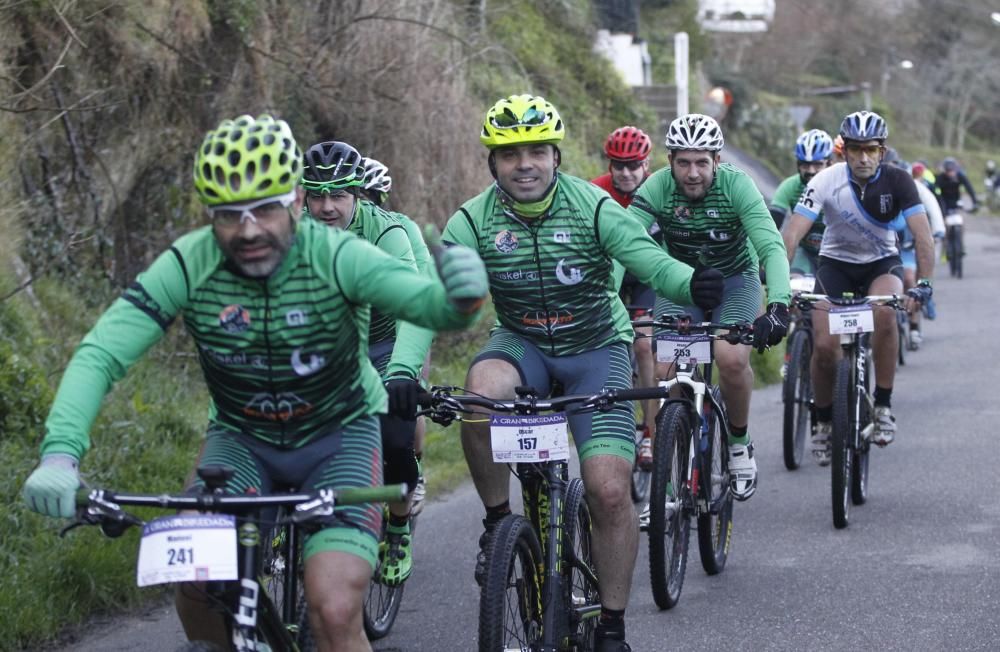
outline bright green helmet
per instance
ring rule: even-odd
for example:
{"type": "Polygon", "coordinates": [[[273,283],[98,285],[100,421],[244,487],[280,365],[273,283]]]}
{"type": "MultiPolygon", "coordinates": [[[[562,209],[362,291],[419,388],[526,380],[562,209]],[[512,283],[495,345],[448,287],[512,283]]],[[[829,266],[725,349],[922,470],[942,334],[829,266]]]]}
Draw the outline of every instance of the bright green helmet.
{"type": "Polygon", "coordinates": [[[556,108],[542,97],[524,94],[511,96],[500,100],[489,109],[486,115],[480,137],[482,144],[491,149],[505,146],[543,143],[556,144],[565,138],[565,128],[556,108]]]}
{"type": "Polygon", "coordinates": [[[207,133],[195,158],[193,173],[195,188],[202,203],[212,206],[244,202],[287,194],[296,188],[302,173],[302,155],[286,122],[264,114],[254,118],[246,114],[233,120],[225,120],[214,130],[207,133]]]}

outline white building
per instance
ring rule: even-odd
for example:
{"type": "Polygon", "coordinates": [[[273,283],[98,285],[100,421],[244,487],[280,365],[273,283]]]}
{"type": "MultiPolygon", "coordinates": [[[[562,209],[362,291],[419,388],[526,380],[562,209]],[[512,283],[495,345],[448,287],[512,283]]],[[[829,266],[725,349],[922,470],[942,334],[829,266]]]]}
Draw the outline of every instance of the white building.
{"type": "Polygon", "coordinates": [[[768,27],[774,18],[776,0],[699,0],[698,7],[697,19],[702,28],[707,31],[738,32],[745,33],[762,32],[767,31],[768,27]]]}

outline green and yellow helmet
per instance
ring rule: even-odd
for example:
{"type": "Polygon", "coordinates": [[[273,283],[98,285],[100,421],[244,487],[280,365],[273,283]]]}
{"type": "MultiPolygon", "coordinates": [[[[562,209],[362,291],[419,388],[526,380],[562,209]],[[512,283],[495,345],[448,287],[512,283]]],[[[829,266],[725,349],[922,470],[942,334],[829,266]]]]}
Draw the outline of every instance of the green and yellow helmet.
{"type": "Polygon", "coordinates": [[[565,136],[565,129],[559,113],[553,105],[541,97],[524,94],[511,96],[500,100],[487,111],[480,137],[481,143],[490,149],[506,146],[543,143],[558,144],[565,136]]]}
{"type": "Polygon", "coordinates": [[[202,203],[211,206],[245,202],[287,194],[297,187],[303,170],[302,155],[286,122],[265,114],[254,118],[248,115],[221,122],[217,128],[207,133],[195,157],[193,173],[195,188],[202,203]]]}

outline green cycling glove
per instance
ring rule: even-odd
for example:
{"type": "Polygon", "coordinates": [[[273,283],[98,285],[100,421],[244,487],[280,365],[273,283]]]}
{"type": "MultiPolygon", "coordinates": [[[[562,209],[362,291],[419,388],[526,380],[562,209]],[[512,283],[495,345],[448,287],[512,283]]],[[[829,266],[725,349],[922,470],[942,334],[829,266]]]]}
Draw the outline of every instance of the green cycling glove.
{"type": "Polygon", "coordinates": [[[26,480],[22,493],[24,499],[30,509],[40,514],[53,517],[71,518],[75,512],[75,494],[80,485],[77,459],[68,454],[51,454],[43,457],[39,465],[26,480]]]}

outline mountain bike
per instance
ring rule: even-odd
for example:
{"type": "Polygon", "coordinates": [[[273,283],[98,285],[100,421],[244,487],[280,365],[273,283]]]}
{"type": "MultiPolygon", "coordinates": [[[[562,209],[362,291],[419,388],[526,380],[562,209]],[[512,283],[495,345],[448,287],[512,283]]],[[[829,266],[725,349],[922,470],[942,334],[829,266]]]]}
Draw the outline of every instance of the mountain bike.
{"type": "Polygon", "coordinates": [[[480,593],[478,638],[480,651],[521,650],[552,652],[559,650],[593,650],[596,626],[601,607],[596,571],[592,557],[591,520],[582,479],[569,477],[569,449],[566,412],[610,411],[618,402],[660,398],[665,395],[660,388],[602,391],[595,394],[568,395],[542,400],[532,387],[518,387],[513,401],[496,400],[482,396],[452,394],[462,388],[434,387],[420,399],[424,409],[417,411],[446,426],[475,406],[489,411],[494,462],[508,463],[521,484],[525,515],[509,514],[494,527],[486,547],[486,577],[480,593]]]}
{"type": "Polygon", "coordinates": [[[794,300],[800,305],[825,301],[829,303],[830,334],[839,335],[843,356],[838,363],[834,387],[833,406],[833,427],[831,439],[831,490],[833,521],[836,528],[846,528],[849,522],[850,505],[863,505],[868,498],[870,440],[875,428],[871,373],[870,335],[874,330],[873,306],[885,306],[905,313],[904,297],[896,295],[874,295],[854,297],[852,293],[845,293],[841,299],[818,294],[800,294],[794,300]]]}
{"type": "MultiPolygon", "coordinates": [[[[369,640],[377,640],[385,637],[390,633],[401,606],[405,584],[389,585],[382,581],[381,576],[383,560],[378,558],[374,569],[366,596],[363,611],[363,624],[366,635],[369,640]]],[[[383,511],[382,525],[379,542],[385,542],[389,516],[388,505],[383,511]]],[[[411,537],[415,529],[416,517],[410,516],[411,537]]]]}
{"type": "Polygon", "coordinates": [[[728,467],[729,426],[720,391],[712,382],[713,341],[721,340],[734,344],[752,344],[752,325],[745,324],[692,323],[688,317],[665,317],[647,323],[661,330],[657,334],[657,359],[661,362],[672,362],[676,370],[676,378],[658,383],[665,394],[675,387],[681,390],[682,398],[665,398],[657,417],[648,535],[651,584],[654,600],[661,609],[670,609],[679,601],[686,569],[691,516],[696,517],[700,557],[704,570],[711,575],[724,570],[731,539],[733,502],[728,467]]]}
{"type": "Polygon", "coordinates": [[[951,276],[961,279],[963,275],[963,268],[964,246],[963,240],[964,218],[962,210],[956,207],[947,209],[945,217],[946,233],[946,253],[951,276]]]}
{"type": "MultiPolygon", "coordinates": [[[[796,309],[792,310],[792,318],[786,343],[782,393],[783,407],[783,457],[786,468],[791,471],[800,467],[804,454],[806,434],[814,424],[813,394],[810,370],[813,344],[811,309],[796,309]]],[[[815,277],[807,276],[791,279],[793,293],[813,292],[815,277]]]]}
{"type": "MultiPolygon", "coordinates": [[[[77,520],[62,530],[62,534],[80,525],[97,525],[108,537],[117,537],[134,525],[142,528],[137,565],[138,586],[180,582],[204,582],[205,597],[225,621],[231,650],[235,652],[293,652],[316,649],[308,623],[302,580],[301,540],[306,533],[319,529],[335,518],[334,506],[398,500],[407,493],[405,485],[327,489],[309,493],[281,493],[270,495],[236,495],[223,493],[235,471],[224,466],[201,466],[197,471],[204,484],[202,492],[172,495],[124,493],[101,489],[79,491],[77,520]],[[151,507],[167,510],[189,510],[199,512],[175,514],[146,521],[122,509],[122,506],[151,507]]],[[[179,649],[193,651],[206,649],[202,642],[192,642],[179,649]]]]}

